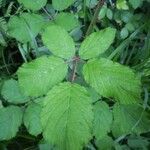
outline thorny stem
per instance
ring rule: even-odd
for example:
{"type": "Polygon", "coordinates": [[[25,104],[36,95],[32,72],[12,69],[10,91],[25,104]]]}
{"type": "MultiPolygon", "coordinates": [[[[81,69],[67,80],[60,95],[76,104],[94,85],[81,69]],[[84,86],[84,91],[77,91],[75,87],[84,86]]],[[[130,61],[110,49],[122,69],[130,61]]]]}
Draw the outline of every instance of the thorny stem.
{"type": "Polygon", "coordinates": [[[74,58],[68,61],[65,62],[68,63],[75,61],[76,59],[77,61],[80,60],[80,57],[74,57],[74,58]]]}
{"type": "MultiPolygon", "coordinates": [[[[106,0],[99,0],[99,1],[96,8],[93,18],[90,24],[86,33],[86,36],[88,36],[91,32],[93,28],[93,27],[95,24],[98,17],[99,12],[101,8],[104,4],[104,1],[106,0]]],[[[76,76],[76,72],[77,66],[79,59],[80,58],[76,57],[72,60],[74,61],[73,65],[73,69],[71,78],[71,82],[73,82],[75,80],[76,76]]]]}
{"type": "Polygon", "coordinates": [[[96,8],[93,18],[90,24],[86,33],[86,37],[87,36],[92,32],[93,28],[96,23],[98,16],[98,15],[100,11],[100,10],[104,4],[105,0],[99,0],[99,1],[96,8]]]}
{"type": "Polygon", "coordinates": [[[73,67],[73,71],[71,81],[72,83],[74,81],[76,77],[76,73],[77,65],[78,61],[76,60],[75,59],[73,67]]]}
{"type": "Polygon", "coordinates": [[[75,79],[76,77],[76,72],[78,61],[81,59],[79,57],[75,57],[71,60],[73,61],[73,66],[72,73],[70,81],[71,80],[72,83],[75,79]]]}

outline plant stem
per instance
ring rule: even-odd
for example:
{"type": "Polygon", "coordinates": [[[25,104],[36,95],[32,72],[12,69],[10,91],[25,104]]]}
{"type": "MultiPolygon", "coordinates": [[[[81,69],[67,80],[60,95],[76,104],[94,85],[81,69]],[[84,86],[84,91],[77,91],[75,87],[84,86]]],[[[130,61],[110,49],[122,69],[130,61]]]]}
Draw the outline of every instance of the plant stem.
{"type": "Polygon", "coordinates": [[[93,28],[96,23],[96,21],[98,17],[98,15],[102,6],[104,5],[104,1],[106,0],[99,0],[99,1],[96,8],[93,18],[90,24],[86,33],[86,37],[87,36],[92,32],[93,28]]]}
{"type": "Polygon", "coordinates": [[[78,61],[78,59],[75,59],[73,63],[73,69],[72,73],[71,82],[73,82],[75,80],[76,76],[76,72],[78,61]]]}
{"type": "MultiPolygon", "coordinates": [[[[76,73],[78,62],[80,59],[80,57],[76,56],[70,61],[73,62],[73,66],[72,73],[70,79],[71,83],[72,82],[74,81],[76,77],[76,73]]],[[[69,63],[68,61],[67,63],[69,63]]]]}
{"type": "Polygon", "coordinates": [[[84,14],[84,26],[86,26],[87,15],[86,12],[87,12],[86,7],[86,0],[83,0],[83,4],[84,14]]]}
{"type": "Polygon", "coordinates": [[[48,12],[46,8],[42,7],[44,8],[42,8],[43,10],[48,16],[51,20],[54,20],[53,16],[48,12]]]}
{"type": "Polygon", "coordinates": [[[26,57],[24,53],[24,51],[20,43],[18,43],[18,48],[25,63],[27,63],[28,62],[26,57]]]}

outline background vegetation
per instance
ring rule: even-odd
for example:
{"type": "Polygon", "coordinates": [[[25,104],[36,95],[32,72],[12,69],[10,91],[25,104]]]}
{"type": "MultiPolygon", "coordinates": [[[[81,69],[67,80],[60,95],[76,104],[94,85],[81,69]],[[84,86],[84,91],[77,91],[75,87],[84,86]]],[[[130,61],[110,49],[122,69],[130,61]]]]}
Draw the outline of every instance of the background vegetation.
{"type": "MultiPolygon", "coordinates": [[[[150,0],[66,0],[62,1],[56,0],[37,0],[37,2],[29,0],[0,0],[0,88],[1,92],[0,99],[0,150],[46,150],[57,149],[57,146],[47,142],[43,139],[42,130],[40,123],[40,116],[43,98],[46,94],[47,90],[45,85],[50,80],[40,81],[40,76],[45,70],[45,68],[59,66],[55,71],[50,74],[53,79],[50,83],[53,87],[57,82],[61,82],[65,73],[65,67],[62,61],[52,58],[52,63],[47,64],[44,59],[40,59],[35,63],[21,67],[24,63],[34,62],[38,58],[44,58],[43,55],[50,55],[54,54],[64,59],[67,63],[69,67],[67,75],[63,81],[70,81],[85,86],[92,99],[94,107],[94,120],[95,118],[94,134],[88,143],[84,144],[84,149],[95,150],[97,149],[102,150],[116,149],[117,150],[146,150],[150,149],[150,118],[149,114],[150,104],[150,27],[150,0]],[[120,79],[119,82],[125,86],[128,90],[124,96],[123,89],[114,89],[119,80],[114,80],[113,84],[106,90],[110,92],[102,94],[98,93],[96,88],[91,88],[86,84],[89,83],[87,69],[82,73],[83,66],[87,60],[96,56],[105,58],[100,62],[103,64],[101,69],[105,71],[109,79],[113,79],[113,72],[119,72],[116,77],[120,79]],[[103,29],[107,30],[100,34],[101,41],[95,42],[96,38],[93,38],[87,47],[96,51],[90,55],[90,51],[78,55],[78,51],[84,40],[92,33],[101,31],[103,29]],[[76,56],[72,58],[70,53],[60,53],[53,50],[53,42],[57,45],[64,46],[72,48],[70,36],[73,38],[76,48],[76,56]],[[138,105],[132,104],[126,107],[122,106],[118,107],[113,99],[116,95],[122,103],[130,103],[132,95],[136,94],[137,100],[140,96],[140,101],[138,105]],[[25,90],[24,94],[20,93],[20,89],[18,83],[18,77],[20,78],[22,86],[25,90]],[[46,28],[54,25],[60,26],[60,28],[52,28],[44,32],[46,28]],[[33,79],[41,88],[34,89],[33,79]],[[104,45],[103,53],[99,53],[97,49],[104,45]],[[132,73],[134,72],[140,78],[141,84],[139,81],[132,73]],[[126,83],[122,82],[122,77],[127,79],[126,83]],[[34,68],[36,68],[35,72],[29,72],[34,68]],[[112,61],[117,62],[114,66],[112,61]],[[29,77],[24,80],[23,76],[29,77]],[[123,69],[122,66],[129,66],[123,69]],[[111,125],[114,119],[113,128],[111,125]],[[112,93],[116,94],[113,98],[112,93]],[[48,43],[52,40],[52,44],[48,43]],[[46,32],[50,33],[47,36],[46,32]],[[65,42],[66,38],[69,41],[65,42]],[[138,84],[140,84],[140,90],[138,84]]],[[[81,88],[75,98],[79,101],[81,96],[88,101],[81,88]]],[[[92,67],[96,70],[100,66],[97,66],[98,62],[91,62],[88,67],[92,67]]],[[[57,89],[48,95],[48,99],[53,99],[51,95],[61,89],[57,89]]],[[[75,147],[69,150],[76,150],[81,149],[75,147]]],[[[63,143],[59,149],[65,149],[63,143]]],[[[75,114],[80,117],[80,111],[75,114]]],[[[78,126],[81,132],[84,128],[78,126]]],[[[92,87],[95,87],[94,83],[91,83],[92,87]]],[[[104,83],[99,80],[95,82],[104,83]]],[[[85,110],[86,113],[90,113],[90,111],[85,110]]],[[[84,104],[86,109],[88,104],[84,104]]],[[[62,85],[63,88],[68,85],[62,85]]],[[[80,106],[75,109],[80,109],[80,106]]],[[[82,49],[84,52],[84,45],[82,49]]],[[[64,95],[66,97],[67,91],[64,95]]]]}

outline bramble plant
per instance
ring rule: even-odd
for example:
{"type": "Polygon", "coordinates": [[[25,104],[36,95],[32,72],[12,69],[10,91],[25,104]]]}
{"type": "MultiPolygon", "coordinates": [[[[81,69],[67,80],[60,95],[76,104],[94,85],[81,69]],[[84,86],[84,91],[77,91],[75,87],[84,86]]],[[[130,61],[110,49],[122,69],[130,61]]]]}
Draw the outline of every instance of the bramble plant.
{"type": "Polygon", "coordinates": [[[1,18],[1,37],[0,41],[2,54],[0,57],[4,66],[0,75],[1,80],[0,127],[0,147],[2,150],[6,148],[13,150],[13,146],[7,142],[22,138],[33,141],[35,143],[30,147],[26,144],[20,148],[14,146],[17,149],[32,149],[49,150],[53,149],[64,150],[77,150],[88,149],[92,150],[131,149],[148,149],[149,142],[148,140],[150,128],[149,99],[149,79],[150,73],[149,68],[150,46],[150,42],[149,38],[150,34],[148,11],[149,0],[116,0],[118,1],[92,0],[77,1],[73,0],[54,0],[50,1],[44,0],[37,0],[33,2],[30,0],[17,0],[17,2],[12,0],[0,0],[3,14],[1,18]],[[12,67],[7,64],[8,59],[12,60],[13,66],[12,67]],[[19,56],[16,55],[14,60],[13,53],[17,53],[19,56]],[[11,50],[17,49],[17,52],[11,52],[11,50]],[[19,65],[18,62],[17,57],[19,57],[19,65]],[[3,8],[8,6],[6,10],[3,8]],[[139,20],[144,16],[143,20],[139,20]]]}

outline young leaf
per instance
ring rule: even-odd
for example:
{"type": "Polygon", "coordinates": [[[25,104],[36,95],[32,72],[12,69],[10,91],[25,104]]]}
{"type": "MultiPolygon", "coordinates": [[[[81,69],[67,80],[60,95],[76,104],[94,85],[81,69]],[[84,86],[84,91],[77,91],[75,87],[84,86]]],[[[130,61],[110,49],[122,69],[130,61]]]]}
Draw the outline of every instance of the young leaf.
{"type": "Polygon", "coordinates": [[[18,74],[19,82],[20,87],[25,94],[25,95],[32,96],[40,96],[47,93],[49,89],[53,87],[56,84],[62,81],[65,77],[67,73],[67,65],[61,58],[53,57],[54,56],[49,57],[43,56],[44,57],[36,58],[38,59],[31,61],[33,62],[23,64],[22,67],[20,67],[17,73],[18,74]]]}
{"type": "Polygon", "coordinates": [[[68,83],[62,83],[50,90],[45,99],[44,104],[42,111],[41,118],[43,126],[43,135],[46,141],[48,141],[52,144],[57,146],[59,148],[57,149],[66,150],[79,150],[83,148],[85,144],[89,143],[88,142],[91,138],[91,132],[92,122],[93,118],[92,105],[91,106],[92,101],[89,96],[87,91],[82,87],[81,86],[76,84],[72,84],[67,82],[68,83]]]}
{"type": "Polygon", "coordinates": [[[59,26],[55,25],[51,25],[46,28],[44,34],[43,32],[42,38],[44,43],[54,55],[64,58],[68,59],[73,57],[75,53],[75,44],[73,40],[69,34],[68,34],[66,30],[59,26]]]}
{"type": "Polygon", "coordinates": [[[125,0],[117,0],[117,4],[116,4],[118,9],[128,10],[129,8],[127,4],[127,1],[125,0]]]}
{"type": "Polygon", "coordinates": [[[47,1],[48,0],[35,0],[33,1],[29,0],[18,0],[19,3],[25,5],[23,6],[34,11],[39,10],[46,5],[47,1]]]}
{"type": "Polygon", "coordinates": [[[23,43],[24,43],[32,41],[33,37],[34,39],[40,31],[44,23],[43,17],[39,15],[31,13],[23,13],[19,16],[15,16],[11,17],[8,23],[8,33],[11,37],[15,38],[19,41],[23,43]]]}
{"type": "Polygon", "coordinates": [[[115,105],[113,109],[114,120],[113,125],[112,131],[113,131],[114,136],[118,137],[122,135],[133,133],[137,133],[138,134],[143,133],[149,131],[150,131],[150,125],[149,127],[150,122],[149,115],[147,112],[144,112],[143,108],[137,105],[123,105],[115,104],[115,105]]]}
{"type": "Polygon", "coordinates": [[[24,103],[30,100],[28,97],[27,97],[20,91],[19,86],[17,81],[13,79],[11,79],[6,81],[5,81],[3,86],[2,87],[1,93],[4,99],[11,103],[13,103],[17,104],[24,103]]]}
{"type": "Polygon", "coordinates": [[[88,61],[88,63],[84,65],[83,70],[83,74],[86,81],[89,84],[100,94],[105,97],[109,98],[113,98],[123,104],[128,104],[135,103],[139,102],[140,98],[141,89],[140,88],[140,81],[138,77],[136,77],[136,76],[132,70],[127,67],[121,65],[117,63],[115,63],[110,60],[103,58],[99,59],[95,59],[88,61]]]}
{"type": "Polygon", "coordinates": [[[31,104],[26,108],[23,120],[25,125],[28,130],[30,134],[36,136],[42,132],[42,127],[40,117],[41,110],[42,108],[39,104],[33,103],[31,104]]]}
{"type": "Polygon", "coordinates": [[[114,38],[115,38],[116,30],[112,28],[108,27],[110,28],[107,28],[98,32],[93,33],[86,38],[81,45],[81,47],[79,51],[79,54],[82,59],[88,59],[96,57],[105,52],[113,42],[114,38]]]}
{"type": "Polygon", "coordinates": [[[70,31],[79,26],[79,22],[78,19],[73,15],[75,14],[67,13],[61,12],[63,13],[60,13],[56,16],[55,21],[56,24],[64,28],[65,30],[70,31]]]}
{"type": "Polygon", "coordinates": [[[97,102],[94,106],[94,123],[93,128],[94,136],[95,136],[97,140],[101,139],[106,136],[108,132],[110,132],[112,121],[112,114],[107,103],[103,102],[97,102]]]}
{"type": "Polygon", "coordinates": [[[63,10],[67,8],[74,3],[75,0],[62,0],[64,1],[60,0],[52,0],[52,4],[54,8],[55,9],[60,11],[63,10]]]}
{"type": "Polygon", "coordinates": [[[8,140],[14,137],[15,137],[15,136],[19,129],[20,124],[21,126],[22,120],[22,114],[23,114],[21,109],[19,107],[15,106],[11,106],[4,108],[0,108],[0,141],[4,140],[8,140]]]}

